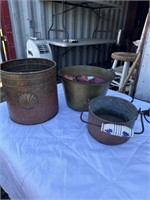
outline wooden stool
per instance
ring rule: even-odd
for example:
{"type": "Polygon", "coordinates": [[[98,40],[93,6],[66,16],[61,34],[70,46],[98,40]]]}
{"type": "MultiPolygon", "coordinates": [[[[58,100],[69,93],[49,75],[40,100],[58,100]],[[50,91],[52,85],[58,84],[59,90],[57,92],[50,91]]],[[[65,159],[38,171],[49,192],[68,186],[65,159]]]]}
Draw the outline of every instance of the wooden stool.
{"type": "Polygon", "coordinates": [[[112,67],[113,70],[115,71],[116,75],[120,77],[120,80],[118,81],[112,81],[112,85],[119,87],[119,89],[121,88],[124,82],[129,70],[130,64],[132,62],[134,62],[137,56],[137,53],[121,52],[115,52],[111,54],[111,56],[114,60],[112,67]],[[118,67],[116,68],[118,61],[122,61],[124,62],[123,66],[118,67]]]}

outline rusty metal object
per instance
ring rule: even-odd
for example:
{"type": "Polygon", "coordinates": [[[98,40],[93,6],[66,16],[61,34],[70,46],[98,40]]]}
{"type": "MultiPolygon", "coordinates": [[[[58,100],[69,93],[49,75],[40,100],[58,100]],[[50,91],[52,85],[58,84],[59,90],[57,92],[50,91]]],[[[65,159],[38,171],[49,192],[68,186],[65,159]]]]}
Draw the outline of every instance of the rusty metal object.
{"type": "MultiPolygon", "coordinates": [[[[138,116],[138,111],[134,105],[126,100],[118,97],[108,96],[104,96],[106,97],[97,97],[92,99],[89,104],[89,110],[88,121],[83,120],[82,115],[81,116],[81,120],[86,123],[87,123],[87,127],[90,134],[98,141],[104,144],[110,145],[114,145],[121,144],[129,140],[131,138],[125,136],[123,137],[112,135],[104,131],[101,131],[101,128],[102,124],[111,123],[115,125],[119,125],[128,127],[132,129],[138,116]]],[[[137,133],[136,131],[135,134],[139,134],[144,132],[144,128],[142,123],[142,131],[137,133]]]]}
{"type": "Polygon", "coordinates": [[[16,122],[22,124],[36,124],[44,122],[52,118],[57,114],[58,110],[58,97],[57,92],[56,69],[56,62],[44,59],[32,58],[28,58],[26,59],[21,59],[9,61],[1,64],[1,77],[7,103],[10,116],[11,119],[16,122]]]}
{"type": "Polygon", "coordinates": [[[111,81],[114,79],[115,75],[113,71],[109,69],[105,69],[98,67],[94,66],[80,65],[76,65],[78,66],[63,67],[63,68],[59,70],[59,74],[61,77],[62,83],[63,83],[66,100],[68,106],[74,110],[79,111],[87,111],[88,109],[88,102],[93,98],[97,96],[104,96],[107,92],[109,88],[111,81]],[[70,74],[74,76],[80,75],[93,76],[99,76],[105,80],[105,82],[101,83],[82,83],[74,81],[69,80],[63,77],[66,74],[70,74]]]}

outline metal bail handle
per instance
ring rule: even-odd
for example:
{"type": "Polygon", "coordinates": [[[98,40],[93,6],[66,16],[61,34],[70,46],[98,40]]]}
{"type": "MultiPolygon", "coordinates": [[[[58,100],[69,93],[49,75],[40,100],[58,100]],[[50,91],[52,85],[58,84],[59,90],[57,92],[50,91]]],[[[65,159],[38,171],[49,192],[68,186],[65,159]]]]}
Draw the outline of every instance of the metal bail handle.
{"type": "Polygon", "coordinates": [[[123,137],[133,137],[134,134],[142,134],[144,131],[143,114],[141,111],[141,107],[138,112],[140,114],[140,118],[142,130],[139,132],[134,132],[134,130],[126,126],[118,124],[114,124],[109,122],[102,123],[101,125],[86,121],[83,118],[83,110],[80,115],[80,120],[85,123],[91,125],[96,126],[102,129],[100,130],[103,131],[111,135],[113,135],[123,137]]]}
{"type": "Polygon", "coordinates": [[[141,108],[139,108],[138,113],[140,116],[141,125],[142,129],[140,132],[134,132],[134,134],[142,134],[144,131],[145,130],[144,125],[143,118],[143,114],[141,110],[141,108]]]}

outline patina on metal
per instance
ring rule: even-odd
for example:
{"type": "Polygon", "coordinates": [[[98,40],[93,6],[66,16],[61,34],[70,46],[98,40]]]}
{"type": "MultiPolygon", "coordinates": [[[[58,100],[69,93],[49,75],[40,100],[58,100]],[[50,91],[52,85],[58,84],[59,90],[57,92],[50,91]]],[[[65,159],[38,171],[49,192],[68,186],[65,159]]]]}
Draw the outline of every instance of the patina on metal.
{"type": "Polygon", "coordinates": [[[58,110],[58,97],[57,92],[56,69],[56,63],[53,61],[45,59],[33,58],[29,58],[25,59],[21,59],[9,61],[1,64],[1,75],[2,83],[8,107],[10,118],[14,121],[21,124],[36,124],[44,122],[52,118],[57,114],[58,110]]]}
{"type": "Polygon", "coordinates": [[[104,131],[101,131],[101,128],[102,124],[111,123],[115,125],[122,125],[128,127],[132,129],[139,114],[141,114],[141,120],[142,130],[139,132],[134,132],[134,134],[140,134],[144,132],[144,128],[142,116],[142,113],[139,111],[137,109],[133,104],[124,99],[118,97],[110,96],[106,96],[102,97],[96,97],[94,98],[90,101],[88,111],[89,109],[88,117],[88,121],[83,120],[83,113],[81,114],[80,119],[85,123],[87,123],[87,127],[89,132],[92,136],[94,138],[98,141],[104,144],[111,145],[115,145],[124,143],[130,139],[130,137],[123,137],[112,135],[104,131]]]}
{"type": "Polygon", "coordinates": [[[97,96],[104,96],[107,92],[109,88],[111,81],[113,80],[115,76],[114,72],[110,69],[106,69],[94,66],[81,65],[77,65],[77,66],[64,67],[58,72],[61,77],[61,78],[63,85],[65,94],[67,105],[74,110],[79,111],[87,111],[88,109],[88,104],[91,99],[97,96]],[[74,76],[80,75],[93,76],[98,76],[104,79],[105,81],[106,82],[100,83],[82,83],[75,81],[69,80],[63,77],[66,74],[70,74],[74,76]]]}

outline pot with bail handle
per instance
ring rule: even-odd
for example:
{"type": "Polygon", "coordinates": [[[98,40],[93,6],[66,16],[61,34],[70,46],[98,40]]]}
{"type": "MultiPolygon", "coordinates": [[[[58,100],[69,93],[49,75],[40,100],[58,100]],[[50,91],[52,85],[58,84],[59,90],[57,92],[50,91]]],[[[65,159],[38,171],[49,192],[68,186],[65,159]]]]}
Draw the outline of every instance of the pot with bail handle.
{"type": "Polygon", "coordinates": [[[88,121],[83,120],[83,112],[81,112],[80,118],[82,122],[86,123],[87,124],[88,132],[98,141],[104,144],[111,145],[121,144],[125,142],[131,138],[135,134],[140,134],[144,132],[144,126],[143,122],[142,113],[140,109],[138,111],[137,109],[133,104],[124,99],[118,97],[110,96],[106,96],[102,97],[98,97],[94,98],[89,102],[88,111],[88,121]],[[140,117],[142,129],[140,132],[134,132],[133,128],[136,120],[138,118],[138,114],[140,117]]]}

